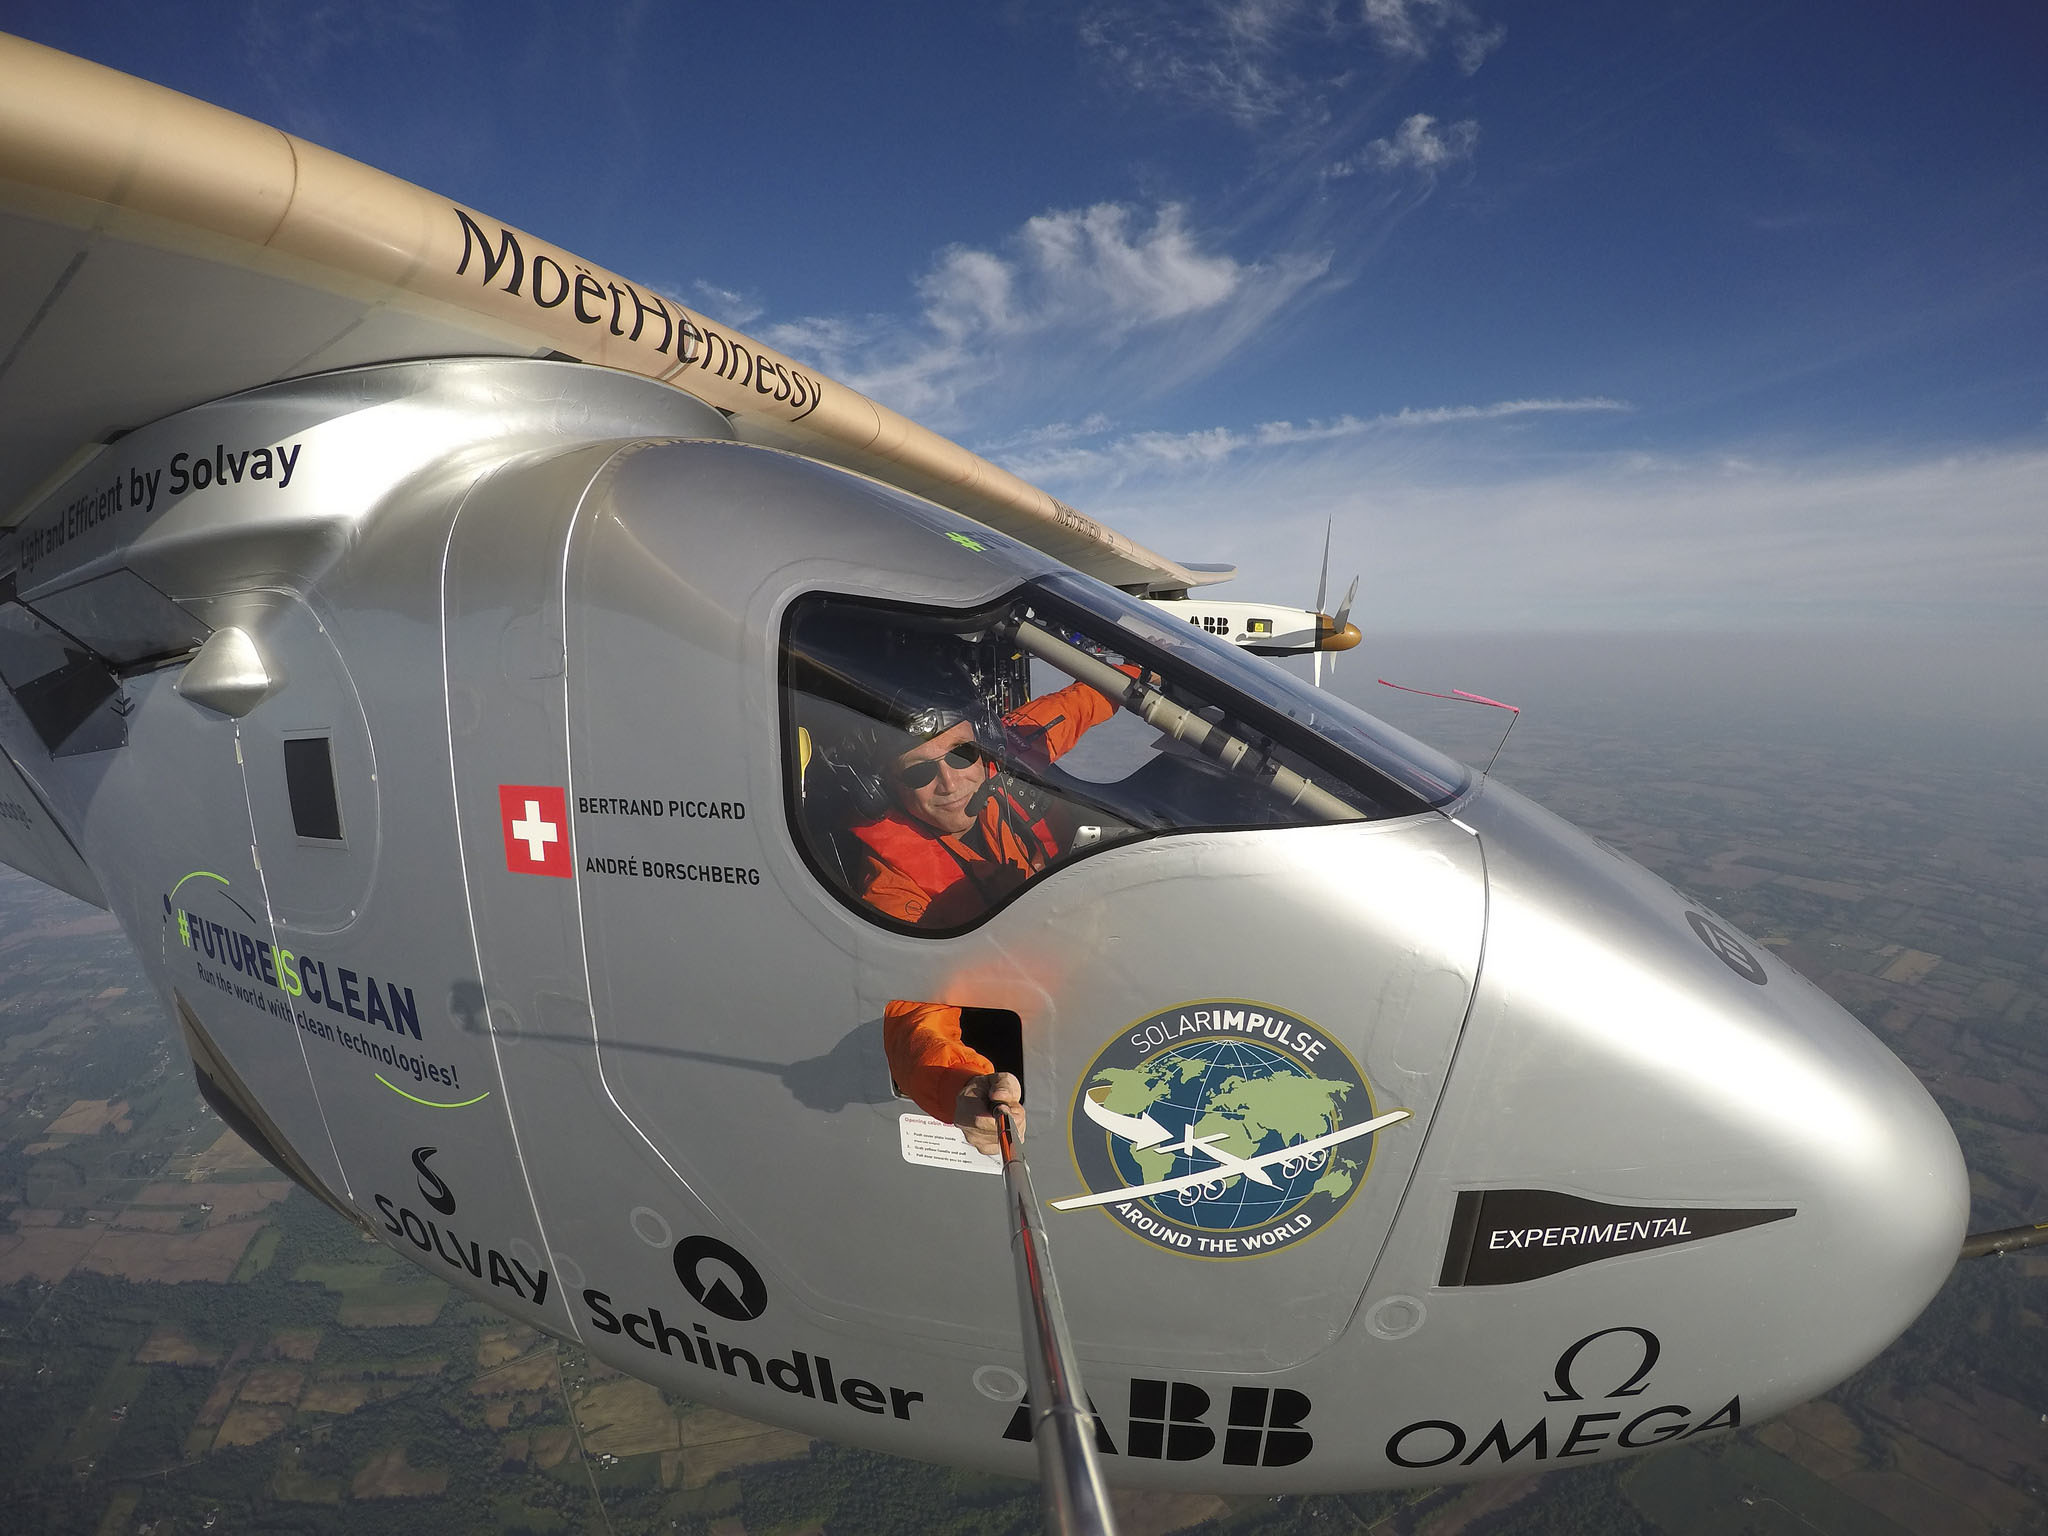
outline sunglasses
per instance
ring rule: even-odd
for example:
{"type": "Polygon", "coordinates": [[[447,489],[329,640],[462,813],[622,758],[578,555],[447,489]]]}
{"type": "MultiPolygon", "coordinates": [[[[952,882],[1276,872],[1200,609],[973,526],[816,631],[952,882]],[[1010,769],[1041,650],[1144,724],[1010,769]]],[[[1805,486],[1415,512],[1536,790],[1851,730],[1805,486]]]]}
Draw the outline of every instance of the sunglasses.
{"type": "Polygon", "coordinates": [[[937,774],[939,762],[943,761],[954,769],[966,769],[983,760],[986,754],[979,745],[971,741],[960,743],[943,754],[941,758],[926,759],[908,765],[894,773],[895,781],[909,789],[920,789],[932,783],[937,774]]]}

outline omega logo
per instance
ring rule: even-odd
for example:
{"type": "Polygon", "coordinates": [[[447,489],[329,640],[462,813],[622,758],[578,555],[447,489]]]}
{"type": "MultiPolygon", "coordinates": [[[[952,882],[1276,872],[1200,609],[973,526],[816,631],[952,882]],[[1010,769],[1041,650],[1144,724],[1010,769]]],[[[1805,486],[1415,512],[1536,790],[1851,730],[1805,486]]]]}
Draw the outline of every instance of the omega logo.
{"type": "MultiPolygon", "coordinates": [[[[1739,1395],[1703,1417],[1690,1405],[1677,1403],[1580,1412],[1566,1422],[1539,1416],[1510,1425],[1503,1414],[1491,1427],[1468,1426],[1448,1419],[1425,1419],[1405,1425],[1390,1436],[1384,1449],[1388,1461],[1402,1468],[1472,1467],[1490,1459],[1502,1467],[1527,1452],[1533,1464],[1555,1459],[1597,1456],[1614,1449],[1641,1450],[1673,1440],[1741,1426],[1739,1395]]],[[[1543,1392],[1547,1403],[1584,1403],[1586,1390],[1598,1392],[1598,1400],[1614,1401],[1642,1395],[1661,1356],[1661,1342],[1651,1330],[1633,1325],[1617,1325],[1588,1334],[1566,1347],[1557,1359],[1553,1377],[1557,1390],[1543,1392]],[[1580,1357],[1589,1347],[1616,1335],[1629,1340],[1595,1349],[1584,1373],[1591,1380],[1579,1381],[1580,1357]],[[1641,1352],[1628,1375],[1615,1379],[1630,1359],[1619,1352],[1632,1346],[1641,1352]]]]}
{"type": "Polygon", "coordinates": [[[1554,1377],[1558,1390],[1544,1393],[1547,1402],[1582,1401],[1582,1395],[1573,1387],[1572,1370],[1582,1350],[1599,1339],[1616,1334],[1633,1334],[1642,1341],[1642,1357],[1637,1369],[1618,1386],[1604,1395],[1610,1399],[1638,1395],[1644,1391],[1643,1383],[1659,1358],[1662,1346],[1656,1335],[1646,1329],[1631,1325],[1618,1325],[1587,1336],[1572,1344],[1558,1359],[1554,1377]]]}

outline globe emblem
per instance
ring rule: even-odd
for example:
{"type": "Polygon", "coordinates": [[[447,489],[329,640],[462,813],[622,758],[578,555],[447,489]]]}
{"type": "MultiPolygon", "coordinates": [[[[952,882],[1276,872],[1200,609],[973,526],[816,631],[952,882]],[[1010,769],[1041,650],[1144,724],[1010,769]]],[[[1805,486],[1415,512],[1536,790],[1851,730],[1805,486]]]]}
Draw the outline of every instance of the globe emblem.
{"type": "Polygon", "coordinates": [[[1370,1089],[1350,1057],[1315,1026],[1262,1005],[1213,1002],[1183,1006],[1141,1021],[1103,1050],[1078,1085],[1073,1131],[1078,1170],[1097,1195],[1166,1183],[1173,1187],[1112,1204],[1108,1210],[1127,1228],[1157,1245],[1204,1257],[1245,1257],[1292,1242],[1320,1227],[1342,1209],[1365,1177],[1375,1136],[1370,1133],[1319,1146],[1330,1136],[1373,1117],[1370,1089]]]}

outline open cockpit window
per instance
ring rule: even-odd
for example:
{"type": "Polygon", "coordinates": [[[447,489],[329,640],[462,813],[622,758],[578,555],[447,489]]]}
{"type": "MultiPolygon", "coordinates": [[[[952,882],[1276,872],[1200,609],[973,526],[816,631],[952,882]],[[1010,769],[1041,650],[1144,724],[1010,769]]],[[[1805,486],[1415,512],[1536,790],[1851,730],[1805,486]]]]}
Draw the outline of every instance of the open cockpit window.
{"type": "Polygon", "coordinates": [[[1032,582],[994,605],[964,614],[816,593],[793,604],[785,626],[782,671],[791,815],[803,853],[843,900],[884,924],[935,935],[972,927],[1037,878],[1096,847],[1175,831],[1272,827],[1411,815],[1455,798],[1464,785],[1463,769],[1262,661],[1090,581],[1059,575],[1032,582]]]}

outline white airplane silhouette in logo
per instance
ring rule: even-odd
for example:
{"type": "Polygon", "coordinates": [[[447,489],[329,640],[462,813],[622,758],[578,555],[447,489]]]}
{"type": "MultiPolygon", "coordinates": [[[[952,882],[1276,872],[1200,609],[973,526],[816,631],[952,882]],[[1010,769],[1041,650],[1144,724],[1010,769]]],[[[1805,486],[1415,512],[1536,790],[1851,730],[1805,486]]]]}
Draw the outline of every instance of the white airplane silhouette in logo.
{"type": "Polygon", "coordinates": [[[1169,1142],[1171,1134],[1147,1113],[1134,1117],[1107,1110],[1091,1090],[1081,1096],[1087,1118],[1136,1149],[1148,1147],[1191,1158],[1198,1153],[1218,1166],[1173,1178],[1090,1195],[1050,1201],[1053,1210],[1071,1210],[1180,1191],[1239,1177],[1270,1186],[1274,1183],[1264,1168],[1293,1159],[1304,1160],[1327,1148],[1370,1133],[1412,1116],[1410,1110],[1398,1109],[1368,1121],[1245,1160],[1214,1146],[1229,1133],[1195,1137],[1192,1121],[1178,1142],[1169,1142]]]}

